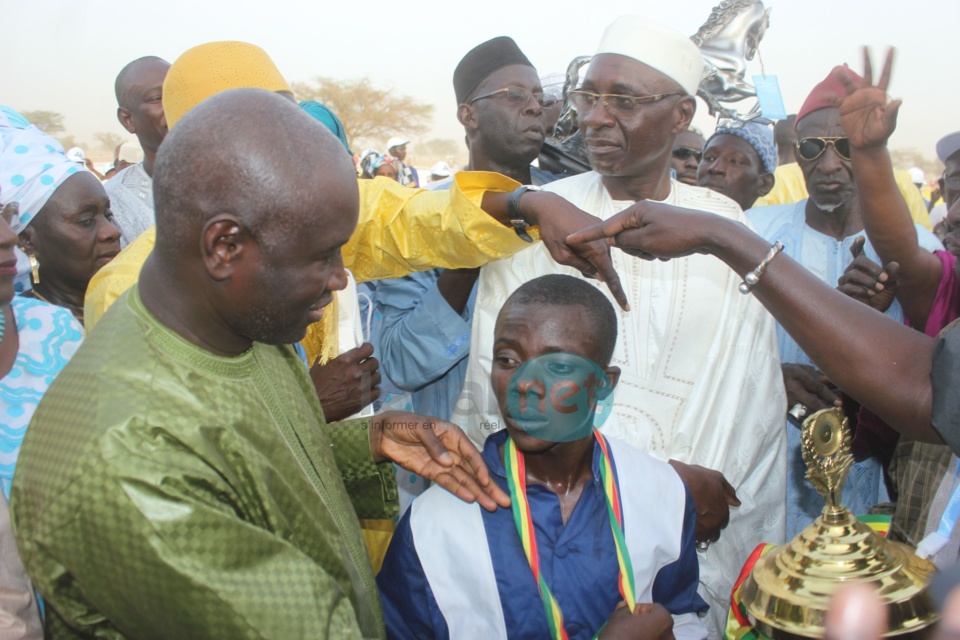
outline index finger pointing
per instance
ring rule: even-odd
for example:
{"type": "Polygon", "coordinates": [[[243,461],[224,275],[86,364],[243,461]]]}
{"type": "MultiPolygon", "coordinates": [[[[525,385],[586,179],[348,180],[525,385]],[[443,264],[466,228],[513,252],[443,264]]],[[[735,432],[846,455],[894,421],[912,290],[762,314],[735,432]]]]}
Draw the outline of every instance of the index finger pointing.
{"type": "Polygon", "coordinates": [[[619,277],[613,265],[609,247],[606,250],[597,252],[594,257],[591,257],[590,261],[597,270],[601,278],[606,284],[615,299],[622,309],[626,311],[630,310],[626,295],[624,291],[619,277]]]}
{"type": "Polygon", "coordinates": [[[623,231],[640,227],[640,218],[634,210],[634,206],[598,224],[588,227],[570,235],[567,239],[568,244],[582,244],[605,238],[613,238],[623,231]]]}
{"type": "Polygon", "coordinates": [[[566,242],[570,245],[581,245],[600,240],[607,239],[608,241],[616,235],[615,227],[611,226],[612,219],[585,228],[571,234],[566,238],[566,242]]]}

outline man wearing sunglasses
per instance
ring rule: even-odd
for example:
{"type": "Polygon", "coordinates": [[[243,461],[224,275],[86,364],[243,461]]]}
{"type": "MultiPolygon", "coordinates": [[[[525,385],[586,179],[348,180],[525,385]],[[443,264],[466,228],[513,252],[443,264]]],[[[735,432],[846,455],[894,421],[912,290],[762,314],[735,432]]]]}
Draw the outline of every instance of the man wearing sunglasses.
{"type": "Polygon", "coordinates": [[[671,158],[671,168],[675,173],[678,181],[691,185],[697,186],[697,171],[702,158],[702,154],[704,146],[704,137],[696,130],[691,128],[677,136],[671,158]]]}
{"type": "MultiPolygon", "coordinates": [[[[712,608],[705,621],[712,638],[720,638],[733,580],[752,549],[761,541],[784,539],[785,435],[775,407],[785,404],[773,320],[752,297],[739,294],[737,281],[705,257],[698,256],[671,263],[645,262],[614,253],[633,310],[618,313],[620,335],[612,358],[621,369],[624,385],[615,393],[613,413],[601,430],[673,464],[690,489],[697,510],[696,539],[699,544],[700,593],[712,608]]],[[[688,130],[696,108],[695,95],[705,63],[691,39],[668,27],[628,15],[608,26],[581,86],[568,94],[578,111],[579,127],[593,171],[553,182],[545,187],[605,220],[639,200],[655,200],[711,212],[743,223],[746,219],[735,202],[718,193],[670,179],[670,161],[678,135],[688,130]]],[[[495,317],[507,298],[527,281],[552,273],[571,273],[535,247],[481,268],[466,381],[453,417],[478,444],[503,425],[494,397],[476,391],[490,385],[495,317]]]]}
{"type": "MultiPolygon", "coordinates": [[[[852,250],[855,240],[864,234],[857,183],[852,167],[850,142],[841,124],[839,109],[835,106],[846,94],[843,82],[861,87],[863,79],[845,66],[837,66],[808,96],[797,116],[795,155],[804,178],[809,197],[796,203],[750,209],[747,214],[759,234],[771,242],[781,241],[785,252],[829,285],[834,286],[854,257],[852,250]]],[[[797,419],[826,407],[840,404],[839,392],[823,374],[812,366],[811,361],[795,341],[778,325],[781,358],[788,401],[784,408],[797,419]]],[[[787,537],[792,537],[819,516],[823,503],[822,497],[804,480],[805,469],[800,450],[800,430],[788,424],[787,537]]],[[[879,501],[882,475],[880,460],[871,456],[870,443],[854,439],[854,452],[857,459],[844,486],[842,502],[855,513],[865,513],[879,501]]],[[[939,247],[939,241],[925,228],[915,224],[921,245],[929,251],[939,247]]],[[[862,250],[873,262],[882,263],[868,240],[862,250]]],[[[902,309],[895,303],[886,313],[902,320],[902,309]]]]}

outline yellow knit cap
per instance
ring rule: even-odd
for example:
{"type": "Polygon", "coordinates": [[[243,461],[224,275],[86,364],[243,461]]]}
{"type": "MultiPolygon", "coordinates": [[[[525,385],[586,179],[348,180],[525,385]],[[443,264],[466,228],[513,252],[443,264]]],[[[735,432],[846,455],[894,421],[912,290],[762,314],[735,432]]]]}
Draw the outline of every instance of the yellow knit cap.
{"type": "Polygon", "coordinates": [[[172,129],[178,120],[189,110],[209,97],[226,90],[238,88],[259,88],[274,92],[283,91],[292,92],[288,84],[265,51],[254,45],[237,41],[225,41],[200,45],[185,52],[171,65],[164,82],[162,100],[168,128],[172,129]]]}

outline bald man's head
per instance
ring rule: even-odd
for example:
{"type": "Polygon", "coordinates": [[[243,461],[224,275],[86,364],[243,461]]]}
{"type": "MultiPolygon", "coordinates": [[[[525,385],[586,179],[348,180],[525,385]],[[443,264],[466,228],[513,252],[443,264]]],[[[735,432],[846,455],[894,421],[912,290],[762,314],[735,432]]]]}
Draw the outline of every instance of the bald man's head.
{"type": "Polygon", "coordinates": [[[162,86],[170,66],[165,60],[154,56],[147,56],[128,63],[118,75],[115,84],[115,90],[118,104],[117,117],[121,124],[128,132],[135,134],[150,161],[166,135],[167,127],[162,104],[162,86]]]}
{"type": "Polygon", "coordinates": [[[130,91],[133,86],[137,84],[144,73],[156,69],[163,69],[163,74],[170,67],[170,63],[156,56],[144,56],[128,63],[120,71],[115,81],[115,93],[118,105],[124,108],[131,108],[131,98],[130,91]]]}
{"type": "Polygon", "coordinates": [[[340,143],[326,128],[283,97],[261,89],[235,89],[218,94],[188,112],[169,135],[157,156],[153,179],[157,237],[154,258],[175,277],[183,273],[183,285],[196,295],[207,296],[239,334],[261,342],[288,342],[301,339],[308,323],[319,319],[319,305],[329,302],[328,289],[342,288],[339,249],[348,240],[357,223],[359,197],[353,162],[340,143]]]}

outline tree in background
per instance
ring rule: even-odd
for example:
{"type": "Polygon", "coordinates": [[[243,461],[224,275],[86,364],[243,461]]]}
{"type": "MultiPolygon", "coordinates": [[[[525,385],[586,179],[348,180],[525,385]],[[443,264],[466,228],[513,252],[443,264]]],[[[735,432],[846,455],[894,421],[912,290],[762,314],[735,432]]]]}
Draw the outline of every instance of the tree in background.
{"type": "Polygon", "coordinates": [[[58,112],[38,110],[32,111],[22,111],[21,114],[32,124],[42,131],[52,136],[65,131],[65,127],[63,123],[64,116],[58,112]]]}
{"type": "Polygon", "coordinates": [[[42,110],[35,110],[31,111],[22,111],[21,114],[32,124],[42,131],[58,139],[65,150],[82,145],[74,135],[57,135],[65,133],[64,116],[57,112],[42,110]]]}
{"type": "Polygon", "coordinates": [[[416,154],[419,165],[426,167],[440,161],[445,162],[455,169],[465,163],[466,152],[464,145],[450,139],[431,139],[426,141],[417,143],[416,154]]]}
{"type": "Polygon", "coordinates": [[[78,141],[74,135],[70,134],[71,135],[66,135],[57,137],[57,139],[65,150],[78,146],[83,146],[81,142],[78,141]]]}
{"type": "Polygon", "coordinates": [[[337,80],[329,78],[318,77],[309,82],[293,83],[292,87],[299,100],[315,100],[323,104],[334,112],[342,123],[350,145],[354,151],[355,142],[359,141],[367,143],[383,152],[379,147],[391,136],[404,136],[426,133],[432,120],[433,106],[415,101],[412,97],[401,95],[390,89],[380,89],[373,86],[369,78],[354,80],[337,80]]]}
{"type": "Polygon", "coordinates": [[[914,167],[918,167],[924,171],[928,180],[932,179],[935,180],[940,176],[944,169],[943,165],[936,156],[929,157],[915,149],[893,149],[890,152],[892,162],[894,167],[900,169],[908,169],[914,167]]]}
{"type": "Polygon", "coordinates": [[[126,139],[121,135],[111,132],[102,132],[94,134],[94,139],[98,142],[103,151],[109,153],[111,157],[113,157],[116,147],[126,142],[126,139]]]}

